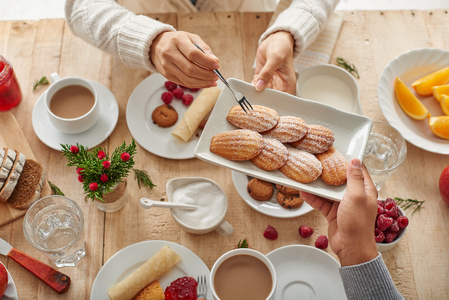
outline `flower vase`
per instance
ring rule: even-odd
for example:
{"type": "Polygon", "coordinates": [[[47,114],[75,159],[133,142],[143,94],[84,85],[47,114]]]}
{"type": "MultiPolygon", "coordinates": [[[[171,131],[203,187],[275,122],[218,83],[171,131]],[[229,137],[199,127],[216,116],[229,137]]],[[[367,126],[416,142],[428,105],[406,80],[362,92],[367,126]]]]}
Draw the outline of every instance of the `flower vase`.
{"type": "Polygon", "coordinates": [[[125,180],[117,184],[111,191],[104,195],[103,201],[96,199],[94,201],[94,205],[99,209],[105,212],[114,212],[120,210],[125,205],[127,198],[127,194],[126,189],[127,183],[126,178],[125,180]]]}

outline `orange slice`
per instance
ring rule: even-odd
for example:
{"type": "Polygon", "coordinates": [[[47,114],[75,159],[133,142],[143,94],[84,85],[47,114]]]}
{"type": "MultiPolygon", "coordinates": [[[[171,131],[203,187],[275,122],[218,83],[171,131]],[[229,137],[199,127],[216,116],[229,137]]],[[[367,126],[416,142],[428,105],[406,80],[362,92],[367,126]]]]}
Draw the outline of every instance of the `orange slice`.
{"type": "Polygon", "coordinates": [[[430,115],[428,110],[403,82],[398,76],[394,83],[394,89],[397,101],[404,112],[409,116],[414,119],[418,120],[422,120],[426,118],[430,115]]]}
{"type": "Polygon", "coordinates": [[[429,118],[429,125],[432,132],[439,137],[444,139],[448,139],[449,141],[449,116],[440,116],[436,117],[433,117],[429,118]]]}
{"type": "Polygon", "coordinates": [[[432,95],[432,87],[435,86],[442,85],[448,82],[449,80],[449,67],[447,67],[427,75],[419,79],[412,83],[412,85],[411,85],[419,95],[426,96],[432,95]]]}
{"type": "Polygon", "coordinates": [[[441,100],[441,96],[444,95],[448,95],[449,97],[449,83],[448,85],[444,85],[436,86],[432,87],[432,92],[435,98],[440,102],[441,100]]]}
{"type": "Polygon", "coordinates": [[[449,116],[449,95],[442,95],[440,103],[441,107],[443,111],[446,116],[449,116]]]}

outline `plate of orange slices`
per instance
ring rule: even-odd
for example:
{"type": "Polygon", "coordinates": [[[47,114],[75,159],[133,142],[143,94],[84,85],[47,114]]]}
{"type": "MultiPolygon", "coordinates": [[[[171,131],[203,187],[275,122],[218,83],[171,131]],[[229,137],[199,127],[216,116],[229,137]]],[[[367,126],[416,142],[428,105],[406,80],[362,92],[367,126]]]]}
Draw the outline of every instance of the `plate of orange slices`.
{"type": "Polygon", "coordinates": [[[422,48],[409,51],[398,56],[391,61],[383,71],[378,84],[378,100],[384,116],[391,125],[401,132],[405,139],[412,144],[427,151],[442,154],[449,154],[449,51],[435,48],[422,48]]]}

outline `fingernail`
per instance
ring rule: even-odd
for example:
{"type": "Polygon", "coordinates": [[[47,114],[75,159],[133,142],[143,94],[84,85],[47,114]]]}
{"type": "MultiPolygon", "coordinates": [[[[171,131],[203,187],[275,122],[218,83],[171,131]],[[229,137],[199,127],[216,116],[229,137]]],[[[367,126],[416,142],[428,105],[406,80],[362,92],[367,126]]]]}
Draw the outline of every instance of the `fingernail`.
{"type": "Polygon", "coordinates": [[[220,66],[218,62],[214,63],[212,66],[213,70],[219,69],[220,66]]]}
{"type": "Polygon", "coordinates": [[[210,53],[208,54],[213,57],[218,63],[219,61],[219,60],[214,54],[210,53]]]}
{"type": "Polygon", "coordinates": [[[266,84],[264,80],[260,79],[258,80],[257,81],[255,87],[256,91],[261,91],[265,88],[266,84]]]}
{"type": "Polygon", "coordinates": [[[353,159],[352,158],[351,163],[354,168],[361,169],[361,161],[358,159],[353,159]]]}

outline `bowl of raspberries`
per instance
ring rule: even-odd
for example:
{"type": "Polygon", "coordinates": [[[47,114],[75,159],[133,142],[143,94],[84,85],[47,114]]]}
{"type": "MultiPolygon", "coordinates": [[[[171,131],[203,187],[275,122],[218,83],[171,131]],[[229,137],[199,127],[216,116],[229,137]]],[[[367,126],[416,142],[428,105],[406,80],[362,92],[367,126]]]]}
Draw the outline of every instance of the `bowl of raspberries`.
{"type": "Polygon", "coordinates": [[[385,252],[391,249],[401,240],[404,235],[409,222],[409,220],[400,206],[391,197],[384,200],[378,200],[377,214],[375,228],[375,238],[378,252],[385,252]]]}

